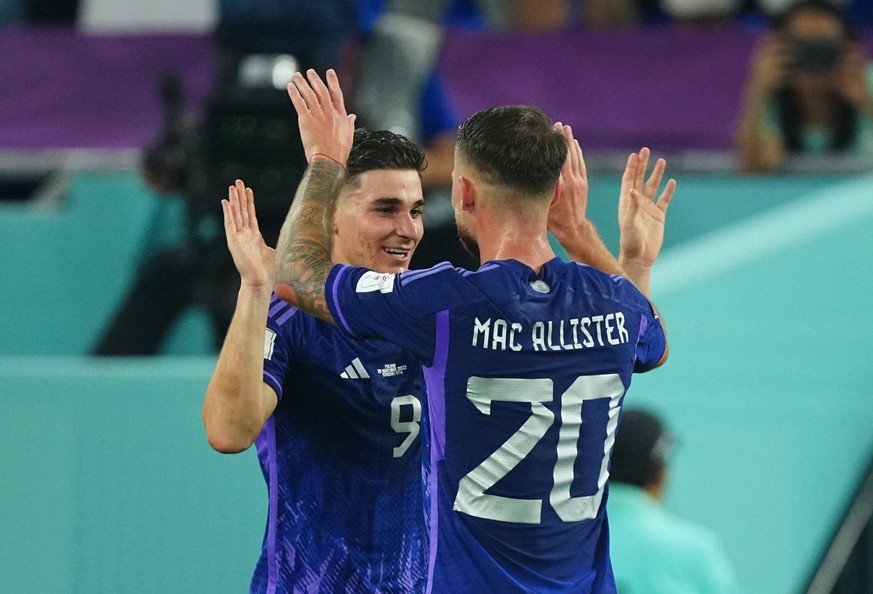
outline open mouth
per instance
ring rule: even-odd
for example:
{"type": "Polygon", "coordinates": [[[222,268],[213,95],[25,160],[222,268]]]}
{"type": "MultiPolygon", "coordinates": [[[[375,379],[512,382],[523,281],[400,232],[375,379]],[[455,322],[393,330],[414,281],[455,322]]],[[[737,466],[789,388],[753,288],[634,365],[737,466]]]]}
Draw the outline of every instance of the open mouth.
{"type": "Polygon", "coordinates": [[[401,259],[406,259],[410,253],[410,249],[394,248],[387,248],[383,248],[384,252],[394,257],[401,259]]]}

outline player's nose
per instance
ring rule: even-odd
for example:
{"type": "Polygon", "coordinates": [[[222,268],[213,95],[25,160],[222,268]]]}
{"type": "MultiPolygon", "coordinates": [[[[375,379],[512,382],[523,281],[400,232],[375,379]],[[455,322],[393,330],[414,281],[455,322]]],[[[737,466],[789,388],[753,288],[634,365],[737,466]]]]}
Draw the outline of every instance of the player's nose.
{"type": "Polygon", "coordinates": [[[420,217],[414,217],[410,212],[397,217],[395,228],[395,233],[401,237],[416,240],[420,238],[422,233],[421,221],[420,217]]]}

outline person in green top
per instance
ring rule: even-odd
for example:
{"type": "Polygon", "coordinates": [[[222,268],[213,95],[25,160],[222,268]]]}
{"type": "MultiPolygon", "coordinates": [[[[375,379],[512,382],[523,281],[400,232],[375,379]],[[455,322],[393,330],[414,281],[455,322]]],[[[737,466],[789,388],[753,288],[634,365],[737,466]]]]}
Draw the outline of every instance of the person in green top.
{"type": "Polygon", "coordinates": [[[824,0],[802,0],[793,4],[774,20],[770,31],[765,34],[753,53],[748,81],[744,91],[736,137],[739,160],[743,170],[750,173],[762,173],[776,170],[787,154],[857,154],[873,151],[873,92],[867,59],[848,18],[840,8],[824,0]]]}
{"type": "Polygon", "coordinates": [[[624,410],[614,447],[610,471],[610,483],[607,507],[610,529],[612,563],[619,594],[735,594],[738,590],[733,569],[716,534],[712,531],[671,514],[662,505],[668,470],[668,459],[674,440],[657,417],[642,410],[624,410]]]}

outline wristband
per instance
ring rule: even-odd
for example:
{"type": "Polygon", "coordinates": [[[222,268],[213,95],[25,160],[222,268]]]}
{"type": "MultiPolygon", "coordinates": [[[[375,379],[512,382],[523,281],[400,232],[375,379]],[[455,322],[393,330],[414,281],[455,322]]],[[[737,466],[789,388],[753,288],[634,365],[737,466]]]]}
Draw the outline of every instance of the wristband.
{"type": "Polygon", "coordinates": [[[325,157],[326,158],[336,163],[341,166],[345,171],[346,167],[343,163],[342,163],[336,159],[324,153],[316,152],[315,151],[310,159],[310,163],[317,156],[325,157]]]}

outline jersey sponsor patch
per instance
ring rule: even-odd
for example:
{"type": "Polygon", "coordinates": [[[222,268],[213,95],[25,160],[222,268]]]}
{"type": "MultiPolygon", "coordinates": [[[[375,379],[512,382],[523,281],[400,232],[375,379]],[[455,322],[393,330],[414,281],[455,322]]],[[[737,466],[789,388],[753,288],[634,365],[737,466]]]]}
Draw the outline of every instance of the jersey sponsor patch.
{"type": "Polygon", "coordinates": [[[381,273],[369,271],[361,276],[356,286],[356,293],[364,293],[378,291],[382,293],[388,293],[393,292],[395,278],[396,274],[381,273]]]}
{"type": "Polygon", "coordinates": [[[271,360],[274,352],[276,336],[275,332],[268,328],[267,328],[265,333],[264,340],[264,359],[271,360]]]}

